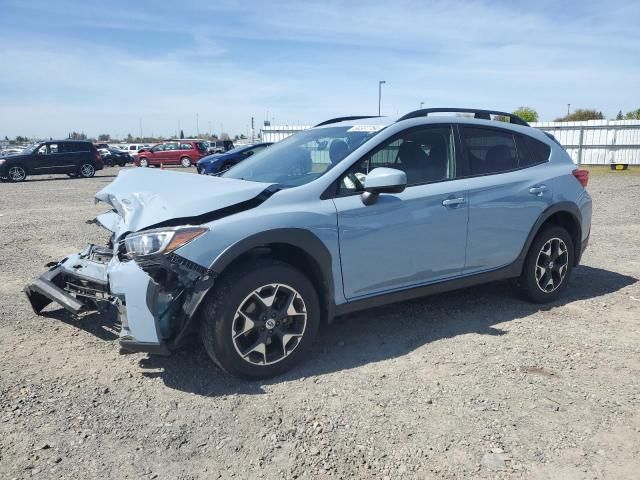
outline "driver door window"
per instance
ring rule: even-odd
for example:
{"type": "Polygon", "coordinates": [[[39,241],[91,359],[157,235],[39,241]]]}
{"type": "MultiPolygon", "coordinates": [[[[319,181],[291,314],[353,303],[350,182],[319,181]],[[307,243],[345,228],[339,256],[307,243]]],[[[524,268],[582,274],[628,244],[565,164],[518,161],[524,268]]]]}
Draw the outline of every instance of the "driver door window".
{"type": "Polygon", "coordinates": [[[364,190],[364,185],[367,174],[375,168],[382,167],[392,168],[404,171],[407,176],[407,186],[418,185],[451,179],[455,177],[455,160],[452,131],[450,127],[429,127],[407,131],[383,145],[352,167],[339,182],[337,194],[342,195],[364,190]]]}

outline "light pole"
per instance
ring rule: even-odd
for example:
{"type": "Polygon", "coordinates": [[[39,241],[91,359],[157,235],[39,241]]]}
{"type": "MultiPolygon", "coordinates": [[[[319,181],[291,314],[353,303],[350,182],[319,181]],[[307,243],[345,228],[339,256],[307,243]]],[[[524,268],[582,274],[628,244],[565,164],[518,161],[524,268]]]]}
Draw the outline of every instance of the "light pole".
{"type": "Polygon", "coordinates": [[[381,90],[382,84],[386,84],[386,81],[379,81],[379,92],[378,111],[378,116],[382,115],[381,114],[381,90]]]}
{"type": "Polygon", "coordinates": [[[570,114],[570,105],[572,104],[568,103],[567,106],[567,116],[571,115],[570,114]]]}
{"type": "Polygon", "coordinates": [[[422,109],[424,105],[425,102],[423,101],[421,102],[420,103],[420,109],[422,109]]]}
{"type": "Polygon", "coordinates": [[[140,138],[142,142],[143,133],[142,135],[142,119],[140,116],[139,120],[140,132],[140,138]]]}
{"type": "Polygon", "coordinates": [[[199,139],[199,115],[200,114],[196,113],[196,124],[197,136],[199,139]]]}

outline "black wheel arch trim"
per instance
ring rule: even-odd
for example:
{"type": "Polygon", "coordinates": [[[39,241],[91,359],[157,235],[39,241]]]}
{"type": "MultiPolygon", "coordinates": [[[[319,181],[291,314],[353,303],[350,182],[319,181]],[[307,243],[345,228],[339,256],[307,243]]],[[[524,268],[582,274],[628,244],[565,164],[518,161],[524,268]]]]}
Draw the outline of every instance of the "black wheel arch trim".
{"type": "Polygon", "coordinates": [[[326,292],[317,292],[325,297],[331,311],[335,303],[332,261],[332,256],[325,244],[314,234],[309,230],[298,228],[280,228],[258,233],[248,237],[236,243],[223,252],[209,268],[219,275],[235,260],[244,254],[257,248],[278,244],[293,246],[303,251],[314,260],[318,268],[326,292]]]}
{"type": "Polygon", "coordinates": [[[541,214],[531,230],[521,252],[516,261],[520,266],[521,270],[530,247],[542,226],[549,218],[558,213],[567,213],[571,215],[576,222],[578,230],[577,242],[574,246],[574,266],[578,265],[581,256],[582,230],[582,215],[578,206],[574,203],[568,201],[564,201],[553,204],[549,207],[541,214]]]}

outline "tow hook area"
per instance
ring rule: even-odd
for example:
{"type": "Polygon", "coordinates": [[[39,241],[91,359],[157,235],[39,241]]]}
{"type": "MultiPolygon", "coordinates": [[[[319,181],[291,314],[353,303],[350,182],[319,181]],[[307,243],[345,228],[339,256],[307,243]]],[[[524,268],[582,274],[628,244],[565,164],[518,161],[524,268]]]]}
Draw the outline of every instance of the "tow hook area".
{"type": "Polygon", "coordinates": [[[48,305],[52,302],[56,302],[73,314],[77,314],[85,310],[100,310],[100,302],[110,302],[114,300],[109,291],[106,268],[113,255],[110,249],[90,244],[83,252],[66,258],[56,264],[41,276],[25,287],[25,292],[35,313],[39,314],[48,305]]]}

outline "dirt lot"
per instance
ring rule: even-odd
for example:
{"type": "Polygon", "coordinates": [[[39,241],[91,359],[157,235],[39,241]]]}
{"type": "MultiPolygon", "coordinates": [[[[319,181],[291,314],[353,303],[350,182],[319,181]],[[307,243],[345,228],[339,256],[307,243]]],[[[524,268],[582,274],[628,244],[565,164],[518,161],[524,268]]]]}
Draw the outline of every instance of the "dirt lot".
{"type": "Polygon", "coordinates": [[[346,316],[321,334],[311,360],[285,376],[266,382],[247,382],[227,377],[214,368],[197,342],[171,357],[118,354],[117,328],[111,316],[90,315],[78,320],[54,308],[44,317],[35,316],[20,289],[43,270],[44,264],[80,250],[88,241],[103,243],[105,231],[84,222],[106,209],[92,204],[92,195],[109,181],[118,169],[108,169],[92,180],[70,180],[65,177],[35,178],[23,184],[0,184],[0,478],[321,478],[637,478],[640,470],[640,212],[640,176],[602,172],[592,177],[589,189],[595,202],[591,243],[564,299],[542,309],[519,300],[503,282],[346,316]]]}

